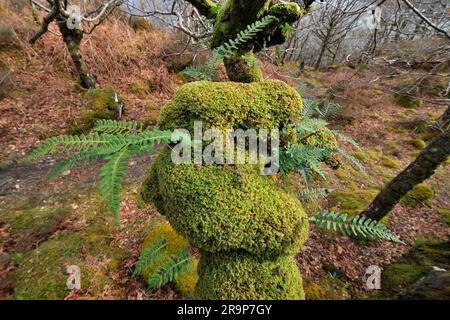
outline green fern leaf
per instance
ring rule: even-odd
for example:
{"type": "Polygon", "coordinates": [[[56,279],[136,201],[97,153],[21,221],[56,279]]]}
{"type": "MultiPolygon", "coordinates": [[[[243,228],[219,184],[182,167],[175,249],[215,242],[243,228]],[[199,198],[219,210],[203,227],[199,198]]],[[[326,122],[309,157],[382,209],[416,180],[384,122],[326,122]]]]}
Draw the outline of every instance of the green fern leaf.
{"type": "Polygon", "coordinates": [[[120,225],[120,200],[121,182],[127,170],[129,160],[131,156],[131,152],[130,149],[125,148],[107,158],[108,162],[100,169],[100,191],[103,198],[115,216],[116,224],[120,225]]]}
{"type": "Polygon", "coordinates": [[[403,243],[383,225],[365,216],[358,216],[348,219],[346,214],[340,214],[335,212],[319,210],[314,216],[309,217],[309,221],[316,224],[317,228],[335,231],[338,230],[344,235],[349,236],[353,235],[358,237],[362,237],[371,239],[375,239],[379,238],[398,243],[403,243]]]}
{"type": "Polygon", "coordinates": [[[135,266],[134,275],[138,274],[142,274],[143,271],[151,264],[161,257],[161,256],[167,249],[168,243],[166,238],[163,235],[160,239],[154,242],[147,247],[143,252],[139,258],[135,266]]]}

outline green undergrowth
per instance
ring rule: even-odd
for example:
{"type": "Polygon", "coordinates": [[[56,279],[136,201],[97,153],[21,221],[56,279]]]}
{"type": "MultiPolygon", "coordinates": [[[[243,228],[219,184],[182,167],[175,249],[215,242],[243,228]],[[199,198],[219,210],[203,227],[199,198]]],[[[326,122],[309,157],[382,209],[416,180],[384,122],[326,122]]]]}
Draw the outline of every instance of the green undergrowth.
{"type": "MultiPolygon", "coordinates": [[[[178,235],[168,222],[163,217],[155,217],[152,221],[144,230],[144,241],[142,247],[141,254],[143,254],[149,249],[162,240],[165,247],[161,254],[157,255],[157,258],[147,264],[140,274],[146,282],[150,282],[152,278],[159,270],[162,265],[168,262],[170,257],[184,251],[189,251],[189,244],[182,236],[178,235]]],[[[181,273],[173,282],[175,289],[185,298],[194,298],[194,290],[198,279],[197,270],[198,260],[191,256],[189,258],[189,271],[181,273]]]]}
{"type": "Polygon", "coordinates": [[[18,243],[15,247],[10,248],[11,262],[17,268],[12,277],[13,289],[15,298],[20,300],[25,299],[64,299],[70,292],[66,285],[67,277],[66,268],[71,265],[79,265],[81,272],[81,289],[79,293],[90,299],[99,299],[110,298],[119,299],[124,298],[123,292],[117,285],[115,280],[123,259],[129,256],[129,252],[112,242],[117,232],[113,217],[99,199],[85,194],[62,194],[60,198],[47,199],[47,206],[42,206],[43,202],[39,194],[28,202],[24,201],[8,207],[15,209],[0,215],[1,218],[9,224],[9,231],[18,243]],[[66,206],[75,199],[84,206],[69,210],[66,206]],[[61,208],[51,208],[56,203],[60,204],[61,208]],[[67,221],[68,226],[63,224],[62,221],[67,221]]]}
{"type": "Polygon", "coordinates": [[[435,195],[435,190],[426,183],[422,183],[417,185],[400,200],[401,205],[416,207],[424,204],[428,206],[432,206],[432,200],[435,195]]]}
{"type": "Polygon", "coordinates": [[[450,273],[445,271],[432,274],[433,266],[450,271],[450,242],[446,242],[440,243],[435,240],[420,239],[410,251],[403,257],[396,262],[385,267],[382,273],[381,284],[381,290],[371,295],[370,298],[389,299],[446,299],[450,298],[450,273]]]}

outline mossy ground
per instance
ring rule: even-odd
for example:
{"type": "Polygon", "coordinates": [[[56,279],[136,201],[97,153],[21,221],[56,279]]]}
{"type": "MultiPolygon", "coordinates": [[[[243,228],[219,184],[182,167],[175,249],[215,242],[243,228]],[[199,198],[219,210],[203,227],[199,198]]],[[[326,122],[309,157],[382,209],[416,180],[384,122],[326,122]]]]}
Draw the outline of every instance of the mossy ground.
{"type": "Polygon", "coordinates": [[[8,239],[0,237],[0,244],[7,253],[0,254],[2,262],[14,270],[5,280],[11,282],[12,292],[16,299],[63,299],[73,294],[83,296],[90,299],[118,299],[126,297],[117,281],[117,275],[124,261],[130,254],[129,250],[112,242],[117,231],[112,217],[100,200],[86,196],[87,186],[79,183],[76,187],[66,189],[60,193],[54,192],[49,198],[48,191],[36,191],[33,196],[6,203],[0,212],[0,224],[10,234],[8,239]],[[78,265],[81,270],[81,290],[75,293],[69,290],[66,285],[67,277],[66,268],[71,265],[78,265]],[[74,202],[84,204],[74,207],[74,202]]]}
{"type": "MultiPolygon", "coordinates": [[[[381,290],[372,296],[378,298],[421,299],[446,299],[450,298],[450,288],[448,280],[442,280],[444,284],[447,281],[447,286],[437,286],[424,284],[419,281],[425,276],[429,275],[435,266],[447,270],[450,268],[450,242],[445,242],[441,243],[435,240],[425,240],[417,243],[410,251],[410,252],[398,261],[384,268],[381,281],[381,290]]],[[[448,273],[441,273],[436,277],[444,277],[449,278],[448,273]]]]}
{"type": "Polygon", "coordinates": [[[422,183],[416,186],[401,199],[400,203],[407,206],[411,206],[415,207],[424,204],[431,206],[432,200],[435,194],[435,190],[426,183],[422,183]]]}

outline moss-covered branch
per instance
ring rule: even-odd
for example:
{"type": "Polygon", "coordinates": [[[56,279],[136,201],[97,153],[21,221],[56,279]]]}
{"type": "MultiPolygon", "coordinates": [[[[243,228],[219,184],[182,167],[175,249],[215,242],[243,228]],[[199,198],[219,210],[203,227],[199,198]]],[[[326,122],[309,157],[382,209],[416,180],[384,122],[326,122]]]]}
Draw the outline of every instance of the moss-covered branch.
{"type": "Polygon", "coordinates": [[[199,12],[202,15],[208,18],[209,19],[215,19],[219,10],[219,5],[214,3],[210,0],[185,0],[194,6],[199,12]]]}
{"type": "Polygon", "coordinates": [[[254,52],[259,51],[266,47],[278,44],[281,44],[285,42],[291,29],[292,24],[301,18],[304,12],[295,2],[282,3],[277,1],[269,0],[257,0],[253,1],[233,0],[228,0],[219,10],[214,26],[213,35],[211,43],[211,48],[217,48],[230,40],[235,39],[238,34],[248,26],[266,16],[274,16],[276,19],[270,24],[254,40],[247,43],[241,47],[234,57],[226,59],[225,64],[230,81],[245,82],[262,81],[262,75],[257,64],[251,63],[254,52]]]}

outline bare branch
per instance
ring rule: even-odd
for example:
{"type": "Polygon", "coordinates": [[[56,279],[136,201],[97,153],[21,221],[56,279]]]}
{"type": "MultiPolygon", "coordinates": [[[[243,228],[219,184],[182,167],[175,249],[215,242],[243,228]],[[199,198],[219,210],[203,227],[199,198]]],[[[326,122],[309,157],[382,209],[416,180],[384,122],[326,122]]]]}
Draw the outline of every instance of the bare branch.
{"type": "Polygon", "coordinates": [[[439,32],[443,34],[449,39],[450,39],[450,35],[448,32],[437,26],[432,22],[425,16],[416,8],[414,6],[409,0],[403,0],[404,3],[413,11],[426,23],[434,29],[439,32]]]}
{"type": "Polygon", "coordinates": [[[28,41],[32,44],[33,44],[44,34],[48,31],[48,27],[51,22],[55,19],[60,12],[61,9],[59,0],[56,1],[55,0],[52,9],[48,15],[43,18],[43,21],[41,27],[37,33],[28,41]]]}

